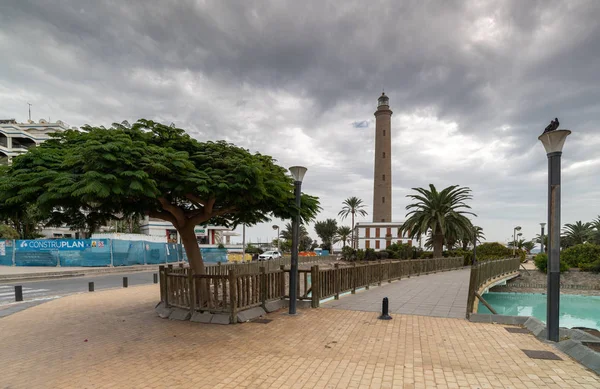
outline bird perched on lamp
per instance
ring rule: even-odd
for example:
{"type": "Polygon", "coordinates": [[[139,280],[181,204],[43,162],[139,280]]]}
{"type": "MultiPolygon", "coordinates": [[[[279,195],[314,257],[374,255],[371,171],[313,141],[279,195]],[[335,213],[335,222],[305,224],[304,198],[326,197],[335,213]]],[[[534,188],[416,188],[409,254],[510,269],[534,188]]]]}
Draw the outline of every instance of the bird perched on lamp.
{"type": "Polygon", "coordinates": [[[558,118],[553,119],[550,123],[545,129],[543,133],[551,132],[552,131],[557,130],[559,126],[559,122],[558,118]]]}

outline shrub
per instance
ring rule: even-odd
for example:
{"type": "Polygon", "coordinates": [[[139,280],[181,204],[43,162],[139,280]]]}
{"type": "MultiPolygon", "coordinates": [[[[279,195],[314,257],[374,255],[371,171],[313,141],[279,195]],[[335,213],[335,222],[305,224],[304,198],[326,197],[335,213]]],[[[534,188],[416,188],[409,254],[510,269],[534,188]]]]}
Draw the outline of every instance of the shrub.
{"type": "Polygon", "coordinates": [[[563,260],[572,267],[578,267],[583,270],[589,267],[585,265],[596,263],[594,262],[600,261],[600,246],[595,244],[586,243],[584,244],[580,244],[570,247],[566,249],[561,252],[561,260],[563,260]]]}
{"type": "Polygon", "coordinates": [[[369,248],[365,250],[365,255],[364,259],[368,261],[372,261],[377,259],[376,254],[374,249],[370,248],[369,248]]]}
{"type": "Polygon", "coordinates": [[[378,251],[380,252],[376,252],[376,258],[379,259],[388,259],[389,255],[387,251],[378,251]]]}
{"type": "Polygon", "coordinates": [[[0,239],[19,239],[19,233],[13,228],[9,226],[2,224],[0,224],[0,239]]]}
{"type": "Polygon", "coordinates": [[[433,258],[433,252],[431,251],[422,251],[420,255],[421,260],[422,259],[426,259],[433,258]]]}
{"type": "MultiPolygon", "coordinates": [[[[535,265],[538,269],[539,270],[545,273],[547,273],[547,269],[548,257],[546,253],[540,253],[535,256],[534,261],[535,265]]],[[[561,273],[569,270],[569,266],[565,261],[561,260],[560,263],[560,271],[561,273]]]]}
{"type": "MultiPolygon", "coordinates": [[[[508,258],[513,256],[513,249],[505,246],[499,243],[493,242],[495,243],[485,243],[481,245],[476,248],[476,256],[478,262],[482,261],[498,259],[508,258]]],[[[516,253],[520,258],[521,262],[524,262],[526,258],[526,251],[517,249],[516,253]]]]}
{"type": "Polygon", "coordinates": [[[413,257],[413,248],[407,244],[392,243],[384,250],[388,253],[388,258],[397,259],[408,259],[413,257]]]}
{"type": "Polygon", "coordinates": [[[358,249],[356,252],[356,260],[361,261],[365,259],[365,251],[362,249],[358,249]]]}
{"type": "Polygon", "coordinates": [[[579,268],[583,271],[590,271],[596,273],[600,273],[600,260],[598,260],[592,263],[581,264],[579,268]]]}
{"type": "Polygon", "coordinates": [[[344,246],[342,249],[342,258],[349,261],[352,260],[356,260],[356,250],[349,246],[344,246]]]}

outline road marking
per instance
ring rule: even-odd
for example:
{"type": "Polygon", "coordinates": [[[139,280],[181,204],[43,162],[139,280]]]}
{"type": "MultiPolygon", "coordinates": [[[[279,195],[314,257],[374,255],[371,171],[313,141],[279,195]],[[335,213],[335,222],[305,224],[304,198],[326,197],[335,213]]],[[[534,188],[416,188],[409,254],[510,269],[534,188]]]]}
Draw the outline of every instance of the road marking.
{"type": "MultiPolygon", "coordinates": [[[[32,289],[24,288],[23,291],[23,295],[29,294],[33,294],[42,292],[46,292],[50,290],[44,289],[32,289]]],[[[0,297],[10,296],[14,296],[14,291],[10,291],[12,292],[8,292],[0,293],[0,297]]]]}

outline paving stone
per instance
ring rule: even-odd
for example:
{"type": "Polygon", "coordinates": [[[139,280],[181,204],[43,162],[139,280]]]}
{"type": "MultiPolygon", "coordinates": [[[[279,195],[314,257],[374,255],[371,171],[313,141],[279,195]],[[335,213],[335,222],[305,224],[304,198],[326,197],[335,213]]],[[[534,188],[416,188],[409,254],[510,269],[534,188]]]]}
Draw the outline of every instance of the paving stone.
{"type": "Polygon", "coordinates": [[[224,325],[231,324],[230,317],[230,315],[228,314],[213,314],[213,316],[211,320],[211,324],[220,324],[224,325]]]}
{"type": "Polygon", "coordinates": [[[266,315],[266,311],[261,307],[255,307],[250,309],[242,311],[237,314],[237,319],[239,323],[241,323],[249,321],[265,315],[266,315]]]}
{"type": "Polygon", "coordinates": [[[203,323],[211,323],[212,318],[213,314],[206,312],[193,312],[195,313],[191,316],[190,321],[194,322],[203,323]]]}
{"type": "Polygon", "coordinates": [[[170,316],[173,310],[172,308],[167,308],[163,305],[165,304],[161,302],[155,308],[155,310],[159,317],[166,319],[170,316]]]}
{"type": "Polygon", "coordinates": [[[189,320],[191,316],[191,312],[188,310],[183,309],[179,308],[174,308],[169,316],[170,321],[171,320],[176,320],[185,321],[189,320]]]}

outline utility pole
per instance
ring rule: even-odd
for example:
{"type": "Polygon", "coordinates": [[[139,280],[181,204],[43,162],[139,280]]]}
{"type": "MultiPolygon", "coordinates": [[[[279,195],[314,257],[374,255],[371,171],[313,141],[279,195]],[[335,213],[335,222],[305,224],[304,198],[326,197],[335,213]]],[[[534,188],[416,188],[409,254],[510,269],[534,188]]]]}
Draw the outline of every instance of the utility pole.
{"type": "Polygon", "coordinates": [[[32,104],[30,103],[26,103],[28,104],[29,114],[29,121],[31,121],[31,108],[32,104]]]}

